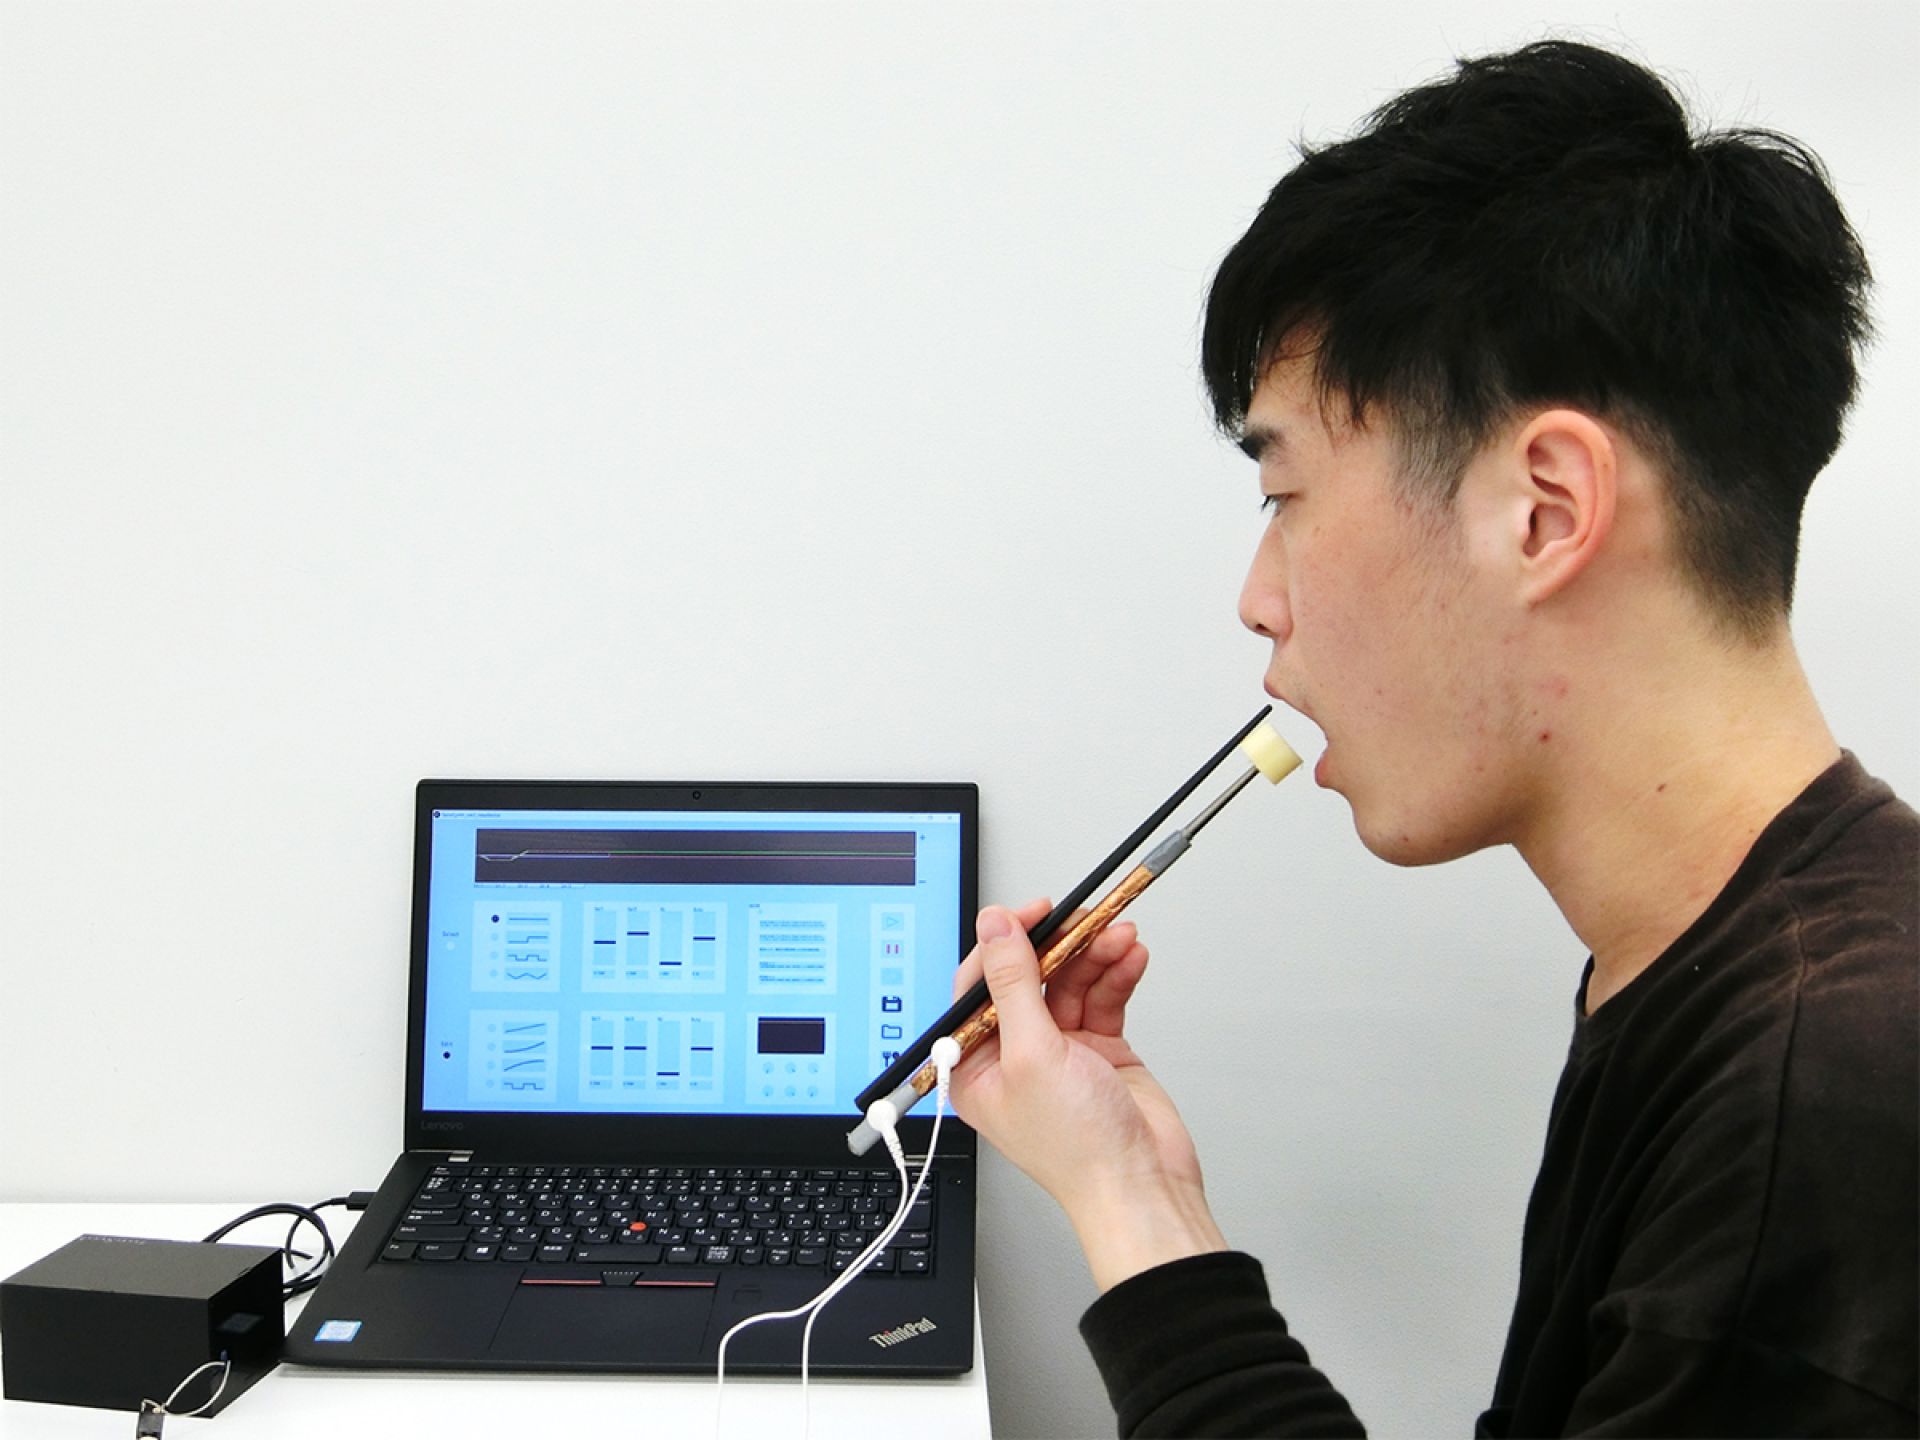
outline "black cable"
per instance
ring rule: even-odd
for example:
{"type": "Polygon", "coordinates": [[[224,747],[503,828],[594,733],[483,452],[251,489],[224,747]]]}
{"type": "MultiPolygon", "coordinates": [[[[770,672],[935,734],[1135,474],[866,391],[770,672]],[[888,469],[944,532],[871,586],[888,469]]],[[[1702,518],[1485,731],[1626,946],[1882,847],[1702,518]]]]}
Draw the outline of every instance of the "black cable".
{"type": "Polygon", "coordinates": [[[313,1265],[283,1282],[283,1299],[289,1299],[315,1287],[335,1253],[335,1246],[325,1223],[317,1212],[322,1208],[349,1203],[348,1197],[337,1197],[310,1207],[284,1202],[277,1202],[258,1207],[228,1222],[203,1238],[203,1243],[217,1242],[242,1225],[273,1215],[293,1215],[295,1220],[281,1249],[284,1261],[290,1269],[295,1261],[313,1258],[293,1249],[293,1242],[301,1224],[308,1224],[318,1232],[321,1240],[321,1252],[313,1265]]]}
{"type": "MultiPolygon", "coordinates": [[[[314,1259],[314,1265],[282,1282],[282,1299],[288,1300],[317,1286],[336,1252],[332,1237],[318,1211],[337,1206],[360,1212],[368,1208],[374,1192],[357,1191],[306,1206],[283,1202],[263,1205],[234,1218],[204,1237],[202,1243],[216,1243],[243,1225],[274,1215],[291,1215],[295,1218],[280,1248],[284,1267],[291,1268],[293,1261],[314,1259]],[[317,1258],[295,1248],[294,1242],[302,1224],[310,1225],[321,1237],[321,1253],[317,1258]]],[[[143,1400],[138,1413],[137,1440],[159,1440],[165,1418],[171,1414],[198,1415],[219,1399],[231,1374],[231,1360],[223,1351],[220,1360],[204,1364],[189,1375],[165,1402],[143,1400]],[[170,1407],[181,1391],[192,1380],[215,1364],[226,1364],[219,1383],[210,1398],[194,1411],[174,1412],[170,1407]]]]}

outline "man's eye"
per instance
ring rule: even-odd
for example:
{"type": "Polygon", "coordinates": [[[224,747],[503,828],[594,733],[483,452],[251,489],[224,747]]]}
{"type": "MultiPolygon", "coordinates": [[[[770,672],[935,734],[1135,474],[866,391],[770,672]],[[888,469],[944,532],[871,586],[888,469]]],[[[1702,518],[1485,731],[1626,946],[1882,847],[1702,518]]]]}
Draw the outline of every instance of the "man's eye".
{"type": "Polygon", "coordinates": [[[1292,497],[1288,494],[1269,494],[1262,497],[1261,507],[1262,513],[1277,514],[1292,497]]]}

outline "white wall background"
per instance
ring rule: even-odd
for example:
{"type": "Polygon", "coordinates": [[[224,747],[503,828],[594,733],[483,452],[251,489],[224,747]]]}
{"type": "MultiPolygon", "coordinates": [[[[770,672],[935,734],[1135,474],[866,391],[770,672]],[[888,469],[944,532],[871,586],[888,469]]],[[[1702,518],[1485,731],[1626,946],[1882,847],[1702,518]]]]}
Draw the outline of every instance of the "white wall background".
{"type": "MultiPolygon", "coordinates": [[[[974,778],[983,785],[987,895],[1058,894],[1258,703],[1264,647],[1234,623],[1236,587],[1258,529],[1252,468],[1209,429],[1194,364],[1205,283],[1304,135],[1324,139],[1453,57],[1567,32],[1627,46],[1676,78],[1711,120],[1783,127],[1824,155],[1878,266],[1881,338],[1847,445],[1813,495],[1806,531],[1797,632],[1837,733],[1909,797],[1920,796],[1912,402],[1920,376],[1920,203],[1911,94],[1920,9],[1910,4],[1258,4],[22,3],[0,3],[0,609],[0,1197],[314,1197],[376,1182],[399,1140],[410,785],[419,775],[974,778]]],[[[1289,1320],[1379,1434],[1464,1433],[1489,1392],[1516,1273],[1518,1231],[1584,954],[1511,853],[1413,873],[1368,858],[1339,799],[1299,782],[1230,809],[1185,868],[1138,907],[1158,959],[1133,1026],[1197,1133],[1226,1233],[1263,1258],[1289,1320]]],[[[1073,1326],[1093,1292],[1064,1221],[997,1156],[987,1164],[982,1292],[997,1431],[1010,1437],[1109,1433],[1110,1415],[1073,1326]]]]}

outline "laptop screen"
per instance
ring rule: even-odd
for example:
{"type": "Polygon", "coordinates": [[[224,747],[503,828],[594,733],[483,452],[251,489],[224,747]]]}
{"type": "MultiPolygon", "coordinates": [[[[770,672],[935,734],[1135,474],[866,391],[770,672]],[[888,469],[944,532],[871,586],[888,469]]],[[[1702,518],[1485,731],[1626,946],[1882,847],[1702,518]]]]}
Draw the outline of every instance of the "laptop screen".
{"type": "Polygon", "coordinates": [[[532,786],[527,807],[476,805],[422,811],[429,828],[423,940],[427,946],[418,1097],[422,1112],[847,1116],[859,1091],[948,1006],[962,931],[963,817],[961,809],[546,808],[532,786]]]}

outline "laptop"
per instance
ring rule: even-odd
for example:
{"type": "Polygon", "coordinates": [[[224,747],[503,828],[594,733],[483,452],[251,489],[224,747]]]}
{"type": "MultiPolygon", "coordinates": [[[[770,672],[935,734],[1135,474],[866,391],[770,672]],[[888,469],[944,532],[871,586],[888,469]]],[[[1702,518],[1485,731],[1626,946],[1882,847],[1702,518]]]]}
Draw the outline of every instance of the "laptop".
{"type": "MultiPolygon", "coordinates": [[[[977,905],[978,788],[972,784],[527,782],[429,779],[418,783],[403,1151],[287,1335],[285,1358],[308,1364],[368,1368],[712,1373],[721,1336],[745,1316],[798,1306],[820,1292],[896,1212],[902,1186],[882,1147],[855,1158],[846,1145],[857,1093],[946,1009],[977,905]]],[[[813,1374],[945,1377],[973,1367],[976,1136],[948,1113],[924,1191],[892,1244],[819,1315],[810,1345],[813,1374]]],[[[749,1326],[727,1346],[728,1373],[797,1374],[804,1320],[749,1326]]],[[[931,1101],[901,1124],[913,1180],[931,1133],[931,1101]]]]}

